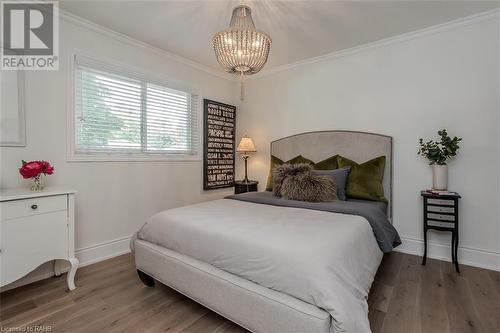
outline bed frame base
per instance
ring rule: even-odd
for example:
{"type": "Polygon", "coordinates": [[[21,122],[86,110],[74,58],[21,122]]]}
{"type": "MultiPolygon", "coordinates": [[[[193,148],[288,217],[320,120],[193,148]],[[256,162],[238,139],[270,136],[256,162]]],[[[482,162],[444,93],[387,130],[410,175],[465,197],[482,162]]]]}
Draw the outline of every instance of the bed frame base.
{"type": "Polygon", "coordinates": [[[155,280],[149,275],[139,270],[137,270],[138,275],[140,279],[143,283],[145,285],[148,287],[153,287],[155,284],[155,280]]]}
{"type": "Polygon", "coordinates": [[[332,321],[329,313],[315,306],[290,296],[264,287],[229,273],[203,262],[142,240],[135,240],[135,257],[137,270],[141,281],[148,286],[152,286],[156,280],[170,287],[243,327],[253,332],[322,333],[332,333],[332,321]]]}

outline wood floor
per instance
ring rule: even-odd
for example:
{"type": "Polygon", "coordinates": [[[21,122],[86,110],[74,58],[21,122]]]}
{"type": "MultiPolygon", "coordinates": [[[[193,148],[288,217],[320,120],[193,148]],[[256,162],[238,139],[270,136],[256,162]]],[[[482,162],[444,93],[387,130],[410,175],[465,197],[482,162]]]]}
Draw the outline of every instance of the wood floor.
{"type": "MultiPolygon", "coordinates": [[[[2,293],[0,297],[0,332],[21,328],[17,331],[31,332],[40,331],[63,332],[210,332],[247,332],[231,322],[159,283],[153,288],[145,287],[137,278],[132,255],[125,255],[79,269],[76,278],[77,290],[67,293],[64,277],[52,278],[2,293]]],[[[392,253],[385,257],[375,279],[369,298],[370,320],[373,332],[424,332],[500,332],[500,273],[461,265],[462,272],[459,276],[449,263],[429,259],[426,267],[420,265],[420,257],[397,253],[392,253]]]]}

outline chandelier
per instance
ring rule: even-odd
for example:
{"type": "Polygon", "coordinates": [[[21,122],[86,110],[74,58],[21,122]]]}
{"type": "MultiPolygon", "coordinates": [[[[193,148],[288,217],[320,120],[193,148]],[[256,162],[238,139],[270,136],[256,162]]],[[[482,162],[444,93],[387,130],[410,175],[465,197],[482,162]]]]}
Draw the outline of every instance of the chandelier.
{"type": "Polygon", "coordinates": [[[240,5],[234,8],[231,19],[229,28],[217,33],[213,38],[213,45],[217,60],[226,72],[240,75],[241,83],[241,100],[243,100],[243,83],[244,75],[251,75],[259,72],[263,67],[266,64],[272,42],[270,37],[266,34],[256,30],[251,14],[251,10],[248,6],[240,5]]]}

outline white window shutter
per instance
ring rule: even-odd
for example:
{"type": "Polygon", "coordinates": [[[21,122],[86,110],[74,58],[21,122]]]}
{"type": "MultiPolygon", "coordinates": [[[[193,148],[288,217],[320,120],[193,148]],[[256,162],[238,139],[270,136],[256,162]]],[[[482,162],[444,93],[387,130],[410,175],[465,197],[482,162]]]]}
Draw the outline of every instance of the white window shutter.
{"type": "Polygon", "coordinates": [[[86,61],[80,61],[76,58],[75,65],[74,105],[75,153],[132,154],[197,154],[199,138],[198,129],[198,96],[190,93],[181,91],[131,75],[122,74],[115,68],[110,68],[86,61]]]}

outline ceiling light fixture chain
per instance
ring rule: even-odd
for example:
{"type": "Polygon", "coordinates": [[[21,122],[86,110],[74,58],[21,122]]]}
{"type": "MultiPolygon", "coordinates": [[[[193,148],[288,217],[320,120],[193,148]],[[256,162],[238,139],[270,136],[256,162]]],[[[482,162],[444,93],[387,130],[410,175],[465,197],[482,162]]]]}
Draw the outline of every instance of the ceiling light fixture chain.
{"type": "Polygon", "coordinates": [[[243,72],[240,72],[240,100],[244,100],[244,76],[243,72]]]}
{"type": "Polygon", "coordinates": [[[245,5],[240,5],[234,8],[231,19],[229,28],[226,29],[216,34],[213,39],[213,45],[217,60],[224,70],[231,73],[240,75],[241,91],[240,99],[243,100],[244,89],[243,88],[244,76],[258,73],[263,68],[267,61],[272,41],[268,35],[260,31],[256,30],[251,14],[251,9],[245,5]]]}

